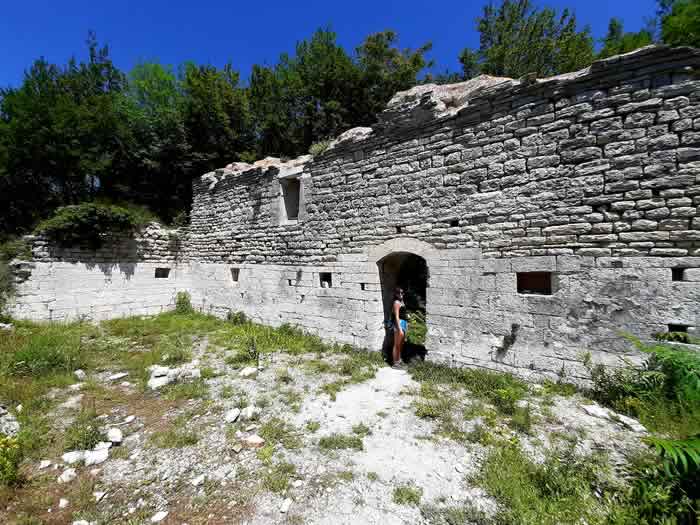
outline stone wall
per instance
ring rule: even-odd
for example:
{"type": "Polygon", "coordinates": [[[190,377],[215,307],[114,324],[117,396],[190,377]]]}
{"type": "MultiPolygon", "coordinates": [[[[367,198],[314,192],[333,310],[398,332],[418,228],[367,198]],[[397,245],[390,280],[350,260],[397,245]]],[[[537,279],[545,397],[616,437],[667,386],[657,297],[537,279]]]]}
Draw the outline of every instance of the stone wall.
{"type": "Polygon", "coordinates": [[[11,314],[18,318],[41,320],[72,320],[80,318],[103,319],[129,315],[159,313],[173,306],[176,292],[190,289],[189,269],[181,260],[181,233],[152,224],[133,236],[125,234],[105,239],[100,249],[95,250],[87,246],[59,247],[41,237],[26,237],[32,248],[32,261],[14,261],[13,265],[18,290],[11,305],[11,314]],[[155,278],[157,268],[170,270],[167,278],[155,278]]]}
{"type": "Polygon", "coordinates": [[[428,357],[448,362],[515,371],[521,375],[585,377],[581,356],[589,351],[596,360],[614,365],[621,354],[633,355],[620,332],[648,337],[652,332],[700,327],[700,82],[697,75],[700,57],[697,50],[654,47],[595,63],[587,70],[542,80],[483,77],[450,86],[421,86],[396,95],[373,128],[359,128],[343,134],[321,156],[285,162],[269,159],[252,164],[233,164],[195,180],[191,225],[183,238],[178,260],[182,277],[177,284],[191,291],[196,306],[220,315],[239,309],[259,321],[275,325],[290,321],[330,339],[376,349],[382,344],[385,309],[382,278],[385,259],[410,252],[426,259],[430,275],[427,294],[428,357]],[[533,271],[546,280],[552,294],[523,285],[533,271]],[[299,194],[286,201],[290,181],[298,184],[299,194]],[[299,214],[288,211],[298,196],[299,214]]]}

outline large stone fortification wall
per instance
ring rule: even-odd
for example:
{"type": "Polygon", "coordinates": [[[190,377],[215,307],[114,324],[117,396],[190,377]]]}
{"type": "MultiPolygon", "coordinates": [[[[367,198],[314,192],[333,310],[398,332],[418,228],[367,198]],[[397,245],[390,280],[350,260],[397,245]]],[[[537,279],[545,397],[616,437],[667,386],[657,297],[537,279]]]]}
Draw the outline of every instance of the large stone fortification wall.
{"type": "Polygon", "coordinates": [[[267,160],[251,165],[236,164],[206,175],[195,182],[192,221],[181,248],[184,281],[200,308],[217,313],[240,309],[259,321],[274,324],[292,322],[334,340],[375,348],[381,346],[386,293],[397,254],[412,253],[425,259],[430,275],[427,294],[428,354],[433,359],[514,371],[523,375],[554,375],[564,370],[571,378],[585,377],[580,354],[590,351],[596,360],[612,364],[629,348],[620,337],[621,330],[647,338],[652,332],[700,326],[700,80],[696,80],[700,54],[690,49],[651,48],[599,62],[585,70],[544,80],[483,77],[451,86],[422,86],[395,96],[375,127],[347,131],[321,156],[283,163],[267,160]],[[553,288],[551,296],[518,292],[518,273],[543,272],[553,288]],[[298,188],[299,216],[289,213],[290,183],[298,188]]]}

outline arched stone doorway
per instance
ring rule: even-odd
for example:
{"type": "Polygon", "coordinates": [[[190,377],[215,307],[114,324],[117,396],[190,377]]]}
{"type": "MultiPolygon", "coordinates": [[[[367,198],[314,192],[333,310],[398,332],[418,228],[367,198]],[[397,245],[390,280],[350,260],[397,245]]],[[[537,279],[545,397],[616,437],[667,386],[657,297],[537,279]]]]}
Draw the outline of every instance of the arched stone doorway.
{"type": "MultiPolygon", "coordinates": [[[[384,320],[390,320],[392,316],[393,295],[396,287],[401,287],[404,291],[405,302],[409,317],[409,327],[403,359],[409,361],[417,357],[423,359],[426,353],[425,342],[427,330],[427,291],[429,280],[429,273],[427,261],[422,257],[413,253],[397,251],[385,256],[377,262],[380,278],[384,316],[384,320]]],[[[393,343],[393,334],[391,330],[387,329],[384,340],[383,351],[385,355],[390,355],[393,343]]]]}

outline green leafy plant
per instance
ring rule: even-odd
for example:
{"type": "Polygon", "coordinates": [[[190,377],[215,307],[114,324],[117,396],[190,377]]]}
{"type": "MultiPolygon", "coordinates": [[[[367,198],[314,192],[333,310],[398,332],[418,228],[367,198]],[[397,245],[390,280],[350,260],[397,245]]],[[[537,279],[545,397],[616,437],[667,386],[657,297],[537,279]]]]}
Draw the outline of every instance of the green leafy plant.
{"type": "Polygon", "coordinates": [[[320,155],[327,150],[331,142],[327,140],[323,140],[312,144],[309,148],[309,152],[313,157],[320,155]]]}
{"type": "Polygon", "coordinates": [[[57,209],[52,217],[40,223],[35,230],[38,234],[42,234],[63,246],[70,246],[80,244],[84,242],[94,249],[99,248],[107,235],[118,233],[131,233],[148,222],[143,215],[121,206],[93,203],[89,202],[81,204],[65,206],[57,209]]]}
{"type": "Polygon", "coordinates": [[[656,437],[649,437],[644,440],[654,448],[658,455],[662,458],[666,472],[670,474],[683,475],[700,469],[700,434],[684,439],[668,439],[656,437]]]}
{"type": "Polygon", "coordinates": [[[227,315],[227,321],[235,325],[243,325],[249,322],[249,321],[245,313],[239,311],[233,312],[229,311],[227,315]]]}
{"type": "Polygon", "coordinates": [[[690,336],[687,332],[660,332],[653,334],[653,338],[659,341],[663,341],[684,343],[688,344],[692,342],[690,336]]]}
{"type": "Polygon", "coordinates": [[[100,427],[96,412],[93,409],[83,408],[79,413],[74,422],[66,429],[64,446],[66,451],[79,450],[88,450],[93,448],[98,442],[102,441],[104,436],[100,430],[100,427]]]}
{"type": "Polygon", "coordinates": [[[9,436],[0,435],[0,486],[9,486],[18,483],[19,479],[19,466],[22,456],[20,445],[17,439],[9,436]]]}
{"type": "Polygon", "coordinates": [[[187,292],[178,292],[176,296],[175,305],[175,312],[180,315],[186,315],[194,313],[194,309],[191,303],[191,295],[187,292]]]}
{"type": "Polygon", "coordinates": [[[419,488],[412,485],[402,485],[394,488],[392,495],[392,499],[394,503],[402,505],[408,505],[419,506],[423,491],[419,488]]]}

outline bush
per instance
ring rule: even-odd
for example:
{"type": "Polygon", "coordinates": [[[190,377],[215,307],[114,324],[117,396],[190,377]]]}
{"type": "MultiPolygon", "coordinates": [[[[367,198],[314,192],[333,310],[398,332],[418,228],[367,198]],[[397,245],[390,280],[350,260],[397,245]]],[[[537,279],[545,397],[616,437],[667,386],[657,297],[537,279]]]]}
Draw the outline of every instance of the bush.
{"type": "Polygon", "coordinates": [[[394,503],[402,505],[410,505],[419,506],[422,495],[422,489],[409,485],[404,485],[397,487],[393,490],[392,499],[394,503]]]}
{"type": "Polygon", "coordinates": [[[186,315],[194,313],[194,308],[192,307],[190,294],[187,292],[178,292],[175,301],[176,305],[175,310],[176,313],[182,315],[186,315]]]}
{"type": "Polygon", "coordinates": [[[324,140],[325,141],[320,141],[311,145],[309,149],[309,153],[314,157],[320,155],[327,150],[330,145],[330,141],[324,140]]]}
{"type": "Polygon", "coordinates": [[[100,430],[100,425],[95,411],[91,409],[82,409],[72,424],[66,429],[64,446],[66,451],[79,450],[90,450],[98,443],[103,440],[104,436],[100,430]]]}
{"type": "Polygon", "coordinates": [[[16,438],[0,435],[0,486],[8,486],[16,484],[19,480],[19,466],[22,456],[20,447],[16,438]]]}
{"type": "Polygon", "coordinates": [[[248,323],[248,319],[245,313],[239,311],[233,312],[229,311],[227,315],[227,321],[235,325],[243,325],[248,323]]]}
{"type": "Polygon", "coordinates": [[[36,228],[36,232],[45,236],[63,246],[70,246],[86,242],[91,248],[96,249],[100,247],[105,236],[116,233],[131,233],[137,228],[147,224],[153,218],[145,212],[114,205],[91,203],[66,206],[58,208],[52,217],[40,223],[36,228]]]}
{"type": "Polygon", "coordinates": [[[688,344],[692,342],[689,334],[685,332],[661,332],[653,334],[654,339],[661,341],[676,342],[688,344]]]}

